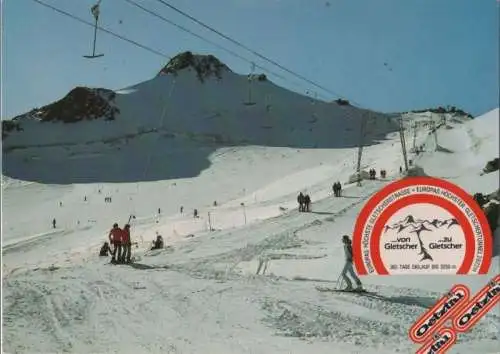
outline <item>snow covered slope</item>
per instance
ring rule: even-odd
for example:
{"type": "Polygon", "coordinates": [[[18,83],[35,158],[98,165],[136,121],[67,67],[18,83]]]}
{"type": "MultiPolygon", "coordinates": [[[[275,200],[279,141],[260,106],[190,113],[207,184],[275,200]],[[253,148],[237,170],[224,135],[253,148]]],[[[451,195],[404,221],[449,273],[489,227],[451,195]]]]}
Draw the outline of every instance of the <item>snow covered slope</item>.
{"type": "Polygon", "coordinates": [[[172,69],[149,80],[116,92],[77,88],[61,101],[49,107],[43,107],[16,118],[11,124],[17,124],[19,128],[10,130],[3,141],[4,157],[3,174],[18,179],[61,184],[73,183],[153,181],[196,176],[210,165],[209,156],[218,147],[255,145],[277,147],[314,148],[350,148],[358,145],[361,119],[366,113],[370,113],[365,139],[366,145],[384,139],[387,133],[397,130],[397,126],[388,115],[364,110],[352,106],[320,101],[281,88],[266,79],[249,81],[246,76],[235,74],[214,58],[205,63],[208,57],[196,56],[192,64],[178,66],[176,59],[172,59],[172,69]],[[99,109],[89,109],[93,104],[98,105],[99,109]],[[82,120],[74,122],[76,115],[82,120]]]}
{"type": "MultiPolygon", "coordinates": [[[[305,149],[249,146],[220,148],[208,155],[211,163],[198,177],[146,183],[49,185],[3,178],[3,249],[4,351],[8,353],[48,352],[195,353],[410,353],[418,349],[407,337],[408,328],[419,315],[456,282],[466,283],[475,291],[500,270],[497,256],[488,276],[468,277],[423,276],[419,277],[363,277],[366,288],[377,293],[368,296],[321,293],[314,289],[316,285],[335,287],[343,262],[341,234],[350,234],[363,203],[379,188],[397,178],[401,161],[398,134],[390,134],[381,143],[366,147],[363,159],[363,168],[388,169],[388,180],[366,181],[363,186],[345,185],[343,198],[331,198],[331,182],[338,180],[345,182],[355,167],[356,149],[305,149]],[[114,220],[124,223],[130,213],[134,214],[132,238],[139,243],[132,253],[141,259],[132,266],[113,266],[96,254],[114,220]],[[300,190],[311,193],[313,213],[297,213],[294,199],[300,190]],[[154,251],[148,250],[156,230],[166,237],[168,249],[154,251]],[[192,208],[199,208],[200,218],[192,218],[192,208]],[[59,221],[56,229],[50,229],[53,216],[59,221]],[[112,196],[112,203],[103,203],[104,196],[112,196]],[[264,265],[258,275],[259,261],[264,265]]],[[[426,170],[448,178],[471,191],[498,189],[498,181],[479,173],[485,162],[498,154],[498,130],[484,129],[498,123],[498,111],[466,123],[450,123],[451,129],[438,129],[439,144],[454,153],[434,151],[427,129],[422,127],[416,135],[419,144],[425,144],[425,153],[411,157],[426,170]],[[463,146],[474,145],[471,135],[482,139],[477,151],[465,152],[463,146]],[[466,160],[456,159],[453,154],[468,153],[466,160]]],[[[498,353],[498,306],[470,332],[463,335],[449,353],[498,353]]],[[[411,141],[413,133],[408,131],[407,140],[411,141]]]]}
{"type": "Polygon", "coordinates": [[[487,162],[499,156],[499,110],[497,109],[463,124],[448,125],[451,129],[441,129],[437,131],[437,146],[436,139],[432,134],[422,138],[421,143],[425,145],[424,153],[415,158],[416,162],[430,175],[447,179],[462,186],[472,194],[476,192],[490,193],[495,190],[495,185],[499,180],[499,171],[481,175],[487,162]]]}
{"type": "MultiPolygon", "coordinates": [[[[194,57],[194,66],[174,61],[153,79],[117,92],[75,90],[70,101],[32,112],[14,122],[21,130],[12,129],[4,140],[2,191],[3,350],[7,353],[59,352],[92,353],[327,353],[411,353],[417,349],[406,336],[409,326],[455,282],[466,283],[474,292],[500,271],[497,256],[487,277],[368,277],[362,282],[377,294],[364,296],[316,292],[316,285],[335,287],[344,261],[340,235],[350,234],[363,203],[382,186],[398,178],[402,160],[397,127],[390,116],[371,112],[362,163],[363,169],[387,169],[387,180],[366,181],[361,187],[345,183],[355,169],[359,127],[364,111],[350,106],[315,101],[283,89],[266,80],[249,83],[246,77],[237,75],[211,58],[194,57]],[[96,256],[113,222],[125,223],[132,214],[133,253],[139,260],[133,265],[112,266],[107,258],[96,256]],[[311,194],[313,213],[297,213],[295,199],[299,191],[311,194]],[[148,250],[157,232],[163,235],[168,247],[162,250],[148,250]],[[336,181],[344,182],[343,198],[333,198],[330,186],[336,181]],[[91,115],[64,115],[80,97],[76,106],[91,115]],[[198,209],[199,217],[193,218],[193,209],[198,209]]],[[[415,144],[424,146],[424,152],[409,157],[429,174],[447,178],[472,192],[488,193],[498,188],[498,172],[479,174],[487,161],[498,156],[498,110],[476,119],[450,119],[437,130],[439,148],[434,147],[434,137],[429,135],[428,119],[440,120],[440,115],[422,113],[405,115],[407,146],[415,135],[415,144]],[[410,128],[418,120],[415,132],[410,128]]],[[[463,335],[449,353],[497,353],[499,312],[496,308],[469,333],[463,335]]]]}

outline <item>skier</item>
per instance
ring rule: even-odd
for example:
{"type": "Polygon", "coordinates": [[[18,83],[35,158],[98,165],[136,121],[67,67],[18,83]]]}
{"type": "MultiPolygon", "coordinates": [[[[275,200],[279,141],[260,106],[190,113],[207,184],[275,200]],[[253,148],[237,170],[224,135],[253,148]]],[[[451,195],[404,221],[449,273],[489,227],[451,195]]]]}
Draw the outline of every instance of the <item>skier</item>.
{"type": "Polygon", "coordinates": [[[130,263],[131,261],[131,244],[130,229],[130,225],[126,224],[123,229],[122,234],[122,239],[121,237],[123,252],[121,256],[120,263],[130,263]]]}
{"type": "Polygon", "coordinates": [[[403,172],[403,170],[401,166],[400,165],[399,170],[400,174],[404,173],[403,172]]]}
{"type": "Polygon", "coordinates": [[[340,197],[341,197],[342,187],[341,183],[338,180],[337,185],[337,196],[340,197]]]}
{"type": "Polygon", "coordinates": [[[161,209],[159,207],[158,209],[158,215],[162,214],[161,213],[161,209]]]}
{"type": "Polygon", "coordinates": [[[194,218],[198,218],[198,210],[196,209],[194,209],[193,216],[194,218]]]}
{"type": "Polygon", "coordinates": [[[311,199],[309,195],[308,194],[304,197],[304,200],[305,210],[303,211],[310,212],[310,207],[311,199]]]}
{"type": "Polygon", "coordinates": [[[152,246],[151,250],[158,249],[162,249],[164,246],[164,242],[162,236],[157,233],[157,236],[155,241],[153,241],[153,248],[152,246]]]}
{"type": "Polygon", "coordinates": [[[297,201],[299,205],[299,212],[303,212],[304,210],[304,196],[302,192],[300,192],[297,198],[297,201]]]}
{"type": "Polygon", "coordinates": [[[337,195],[337,184],[338,183],[334,182],[332,188],[335,198],[337,195]]]}
{"type": "Polygon", "coordinates": [[[180,213],[182,214],[183,213],[183,209],[184,209],[182,205],[180,208],[180,213]]]}
{"type": "Polygon", "coordinates": [[[112,251],[108,243],[109,242],[104,242],[104,243],[100,250],[99,256],[109,256],[109,253],[112,253],[112,251]]]}
{"type": "Polygon", "coordinates": [[[56,219],[54,218],[52,222],[53,227],[55,230],[56,226],[56,219]]]}
{"type": "Polygon", "coordinates": [[[352,291],[353,289],[351,280],[346,276],[348,272],[355,281],[357,285],[356,291],[363,290],[361,281],[357,276],[353,268],[353,254],[351,241],[348,235],[345,235],[341,238],[344,245],[344,250],[346,261],[343,269],[341,274],[344,281],[346,282],[347,286],[344,290],[348,291],[352,291]]]}
{"type": "Polygon", "coordinates": [[[110,243],[110,244],[114,246],[114,248],[112,252],[112,258],[111,262],[116,264],[116,261],[121,259],[122,245],[121,241],[122,235],[122,230],[119,228],[117,223],[115,223],[109,233],[108,236],[110,243]]]}

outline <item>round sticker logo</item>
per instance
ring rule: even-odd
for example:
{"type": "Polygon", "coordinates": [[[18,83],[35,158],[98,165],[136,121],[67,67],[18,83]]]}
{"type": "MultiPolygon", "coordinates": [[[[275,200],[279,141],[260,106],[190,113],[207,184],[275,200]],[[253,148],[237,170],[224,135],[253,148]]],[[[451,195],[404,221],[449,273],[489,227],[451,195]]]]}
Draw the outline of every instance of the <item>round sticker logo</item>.
{"type": "Polygon", "coordinates": [[[431,177],[411,177],[391,183],[370,198],[358,217],[353,236],[353,247],[354,261],[357,271],[361,275],[374,274],[378,275],[415,274],[487,274],[491,262],[492,246],[492,237],[490,228],[484,213],[476,202],[461,188],[447,181],[431,177]]]}

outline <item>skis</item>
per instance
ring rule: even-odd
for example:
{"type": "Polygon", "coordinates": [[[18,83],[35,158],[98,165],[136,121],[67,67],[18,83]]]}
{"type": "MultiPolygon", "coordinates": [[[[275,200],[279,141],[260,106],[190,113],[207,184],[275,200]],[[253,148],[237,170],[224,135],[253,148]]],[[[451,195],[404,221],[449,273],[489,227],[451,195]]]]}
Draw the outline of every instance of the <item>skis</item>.
{"type": "Polygon", "coordinates": [[[122,262],[110,261],[106,264],[115,265],[128,265],[136,262],[138,260],[135,258],[133,256],[130,262],[122,262]]]}
{"type": "Polygon", "coordinates": [[[355,289],[350,290],[342,289],[329,288],[316,286],[316,290],[320,291],[321,292],[325,292],[344,293],[365,294],[376,294],[373,292],[371,292],[364,289],[357,290],[355,289]]]}

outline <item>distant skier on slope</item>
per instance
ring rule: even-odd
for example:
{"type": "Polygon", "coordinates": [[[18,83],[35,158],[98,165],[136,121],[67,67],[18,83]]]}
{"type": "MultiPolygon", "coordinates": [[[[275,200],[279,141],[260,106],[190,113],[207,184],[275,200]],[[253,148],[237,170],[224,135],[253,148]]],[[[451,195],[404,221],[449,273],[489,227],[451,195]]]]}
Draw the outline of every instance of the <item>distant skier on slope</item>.
{"type": "Polygon", "coordinates": [[[297,201],[299,205],[299,212],[303,212],[304,210],[304,198],[305,198],[302,192],[300,192],[297,198],[297,201]]]}
{"type": "Polygon", "coordinates": [[[53,228],[55,229],[56,227],[56,221],[55,217],[52,221],[53,228]]]}
{"type": "Polygon", "coordinates": [[[346,261],[343,269],[341,275],[342,275],[342,279],[346,282],[347,286],[344,290],[348,291],[352,291],[353,289],[351,280],[346,276],[348,272],[357,284],[356,292],[357,291],[363,290],[361,281],[357,276],[353,268],[353,254],[351,241],[348,235],[345,235],[341,238],[344,245],[344,250],[346,261]]]}
{"type": "Polygon", "coordinates": [[[335,182],[333,186],[334,194],[336,197],[340,197],[341,195],[341,191],[342,187],[340,182],[338,181],[336,182],[335,182]]]}
{"type": "Polygon", "coordinates": [[[151,250],[160,249],[164,248],[164,242],[162,236],[157,233],[157,235],[156,240],[153,241],[153,245],[151,249],[151,250]]]}
{"type": "Polygon", "coordinates": [[[311,201],[311,199],[309,195],[307,195],[309,194],[305,195],[304,199],[304,203],[305,207],[304,211],[309,212],[311,211],[310,207],[311,201]]]}

